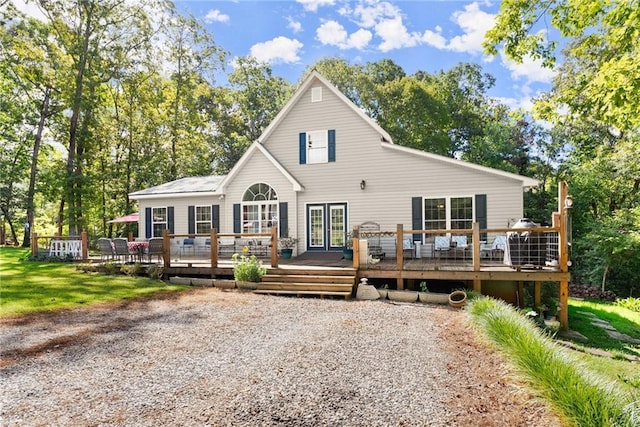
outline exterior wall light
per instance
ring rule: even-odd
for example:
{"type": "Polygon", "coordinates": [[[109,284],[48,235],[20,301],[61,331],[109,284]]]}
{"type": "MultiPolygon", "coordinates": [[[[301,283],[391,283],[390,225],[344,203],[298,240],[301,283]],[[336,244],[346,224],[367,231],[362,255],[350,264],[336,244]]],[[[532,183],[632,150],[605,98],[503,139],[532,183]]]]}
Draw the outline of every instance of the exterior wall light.
{"type": "Polygon", "coordinates": [[[365,190],[366,186],[366,182],[365,180],[361,180],[360,185],[361,190],[365,190]]]}
{"type": "Polygon", "coordinates": [[[564,205],[565,209],[570,210],[573,208],[573,201],[572,196],[568,195],[567,195],[564,201],[564,205]]]}

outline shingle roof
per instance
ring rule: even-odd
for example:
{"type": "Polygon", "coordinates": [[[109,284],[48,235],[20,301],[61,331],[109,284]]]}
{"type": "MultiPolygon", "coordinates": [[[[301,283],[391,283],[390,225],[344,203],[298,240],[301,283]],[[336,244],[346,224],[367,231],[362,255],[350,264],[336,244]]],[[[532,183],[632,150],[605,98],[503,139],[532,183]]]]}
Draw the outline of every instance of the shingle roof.
{"type": "Polygon", "coordinates": [[[135,199],[138,196],[167,195],[174,195],[188,193],[214,193],[218,188],[219,183],[223,180],[225,176],[204,176],[202,177],[187,177],[131,193],[130,197],[135,199]]]}

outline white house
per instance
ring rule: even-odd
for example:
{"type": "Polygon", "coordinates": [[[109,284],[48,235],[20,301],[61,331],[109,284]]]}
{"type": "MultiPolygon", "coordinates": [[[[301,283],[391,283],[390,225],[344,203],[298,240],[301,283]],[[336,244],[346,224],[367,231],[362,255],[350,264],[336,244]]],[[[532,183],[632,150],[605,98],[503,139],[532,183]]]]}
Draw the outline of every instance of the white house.
{"type": "Polygon", "coordinates": [[[368,221],[379,223],[382,230],[395,230],[397,224],[403,224],[404,229],[470,229],[472,222],[479,222],[481,228],[501,228],[523,216],[523,190],[539,184],[534,179],[397,145],[386,132],[317,72],[312,72],[269,126],[226,176],[190,177],[131,193],[130,197],[138,201],[140,208],[139,234],[147,238],[159,236],[166,227],[173,234],[206,234],[214,227],[221,233],[268,232],[276,226],[280,236],[288,235],[299,239],[297,252],[342,250],[346,232],[355,225],[368,221]]]}

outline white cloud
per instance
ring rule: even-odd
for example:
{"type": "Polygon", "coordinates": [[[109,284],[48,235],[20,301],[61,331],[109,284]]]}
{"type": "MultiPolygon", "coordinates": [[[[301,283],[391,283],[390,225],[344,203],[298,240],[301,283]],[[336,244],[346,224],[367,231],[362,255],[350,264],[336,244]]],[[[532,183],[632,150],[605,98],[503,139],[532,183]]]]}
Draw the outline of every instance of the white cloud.
{"type": "Polygon", "coordinates": [[[462,52],[482,54],[483,50],[482,45],[486,32],[494,26],[495,15],[480,10],[479,3],[475,2],[465,6],[464,11],[457,11],[453,14],[452,19],[464,32],[462,35],[456,36],[451,39],[447,47],[450,50],[457,52],[462,52]]]}
{"type": "Polygon", "coordinates": [[[400,16],[390,19],[383,20],[375,26],[376,34],[383,39],[382,43],[378,46],[382,52],[385,52],[404,47],[411,47],[416,45],[420,39],[419,35],[415,33],[409,33],[400,16]]]}
{"type": "Polygon", "coordinates": [[[37,19],[41,21],[46,21],[47,19],[41,10],[37,5],[37,3],[32,2],[26,3],[25,0],[13,0],[13,4],[17,10],[32,18],[37,19]]]}
{"type": "Polygon", "coordinates": [[[332,6],[335,4],[335,0],[295,0],[299,3],[302,4],[304,9],[307,11],[315,12],[317,11],[319,7],[326,6],[332,6]]]}
{"type": "Polygon", "coordinates": [[[423,34],[420,39],[422,42],[434,47],[438,49],[443,49],[446,47],[447,41],[445,37],[441,33],[441,28],[437,27],[435,32],[430,30],[426,30],[423,34]]]}
{"type": "Polygon", "coordinates": [[[302,26],[301,22],[295,20],[291,17],[287,17],[288,25],[287,23],[287,28],[291,29],[294,34],[298,33],[298,32],[302,31],[302,26]]]}
{"type": "Polygon", "coordinates": [[[260,62],[277,63],[294,63],[299,61],[301,59],[298,55],[299,50],[303,47],[302,43],[295,39],[290,39],[286,37],[280,36],[268,41],[255,44],[250,48],[250,55],[254,57],[260,62]]]}
{"type": "Polygon", "coordinates": [[[555,74],[554,70],[542,66],[542,61],[533,59],[529,56],[524,57],[521,64],[519,64],[507,58],[504,53],[501,53],[501,65],[510,71],[511,78],[517,80],[524,78],[529,83],[535,82],[546,83],[551,83],[555,74]]]}
{"type": "Polygon", "coordinates": [[[342,13],[346,15],[349,14],[358,20],[359,25],[365,28],[370,28],[376,26],[381,21],[387,19],[392,19],[401,16],[400,9],[388,2],[368,2],[366,5],[362,3],[358,4],[354,10],[345,9],[342,13]]]}
{"type": "Polygon", "coordinates": [[[362,28],[349,35],[342,25],[337,22],[332,20],[323,23],[316,31],[316,38],[324,45],[338,46],[341,49],[349,49],[353,48],[358,49],[363,49],[368,45],[372,38],[371,32],[362,28]]]}
{"type": "Polygon", "coordinates": [[[212,9],[205,15],[204,20],[204,21],[208,23],[217,22],[225,23],[229,21],[229,16],[220,12],[220,11],[216,9],[212,9]]]}

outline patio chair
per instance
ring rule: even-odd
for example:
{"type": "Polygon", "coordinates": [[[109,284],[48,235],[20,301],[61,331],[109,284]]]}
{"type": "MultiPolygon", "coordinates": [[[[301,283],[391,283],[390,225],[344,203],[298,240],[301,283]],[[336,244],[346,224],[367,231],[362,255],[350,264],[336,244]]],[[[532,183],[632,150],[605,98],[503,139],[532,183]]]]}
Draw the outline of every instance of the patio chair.
{"type": "Polygon", "coordinates": [[[98,246],[100,253],[102,263],[106,259],[107,260],[114,260],[115,253],[112,244],[111,240],[103,237],[98,239],[98,246]]]}
{"type": "Polygon", "coordinates": [[[494,240],[491,247],[491,259],[497,258],[501,260],[503,259],[507,244],[507,240],[506,236],[502,235],[497,235],[494,240]]]}
{"type": "Polygon", "coordinates": [[[235,237],[223,237],[218,239],[218,255],[221,256],[230,257],[236,252],[235,243],[235,237]]]}
{"type": "Polygon", "coordinates": [[[384,259],[386,255],[381,245],[380,230],[380,224],[370,221],[368,221],[361,224],[359,228],[361,237],[367,238],[368,251],[370,256],[374,258],[380,259],[384,259]]]}
{"type": "Polygon", "coordinates": [[[193,238],[185,238],[182,242],[180,249],[181,255],[185,255],[184,254],[187,250],[191,251],[191,253],[195,255],[195,239],[193,238]]]}
{"type": "Polygon", "coordinates": [[[157,256],[157,259],[159,263],[163,260],[163,238],[150,238],[149,241],[147,255],[150,263],[153,256],[157,256]]]}
{"type": "Polygon", "coordinates": [[[127,239],[123,238],[114,238],[113,241],[115,253],[115,257],[122,258],[122,262],[126,262],[128,257],[130,262],[132,254],[130,251],[127,244],[127,239]]]}
{"type": "Polygon", "coordinates": [[[451,240],[449,236],[436,236],[434,243],[434,250],[437,258],[441,258],[443,254],[448,254],[451,248],[451,240]]]}

